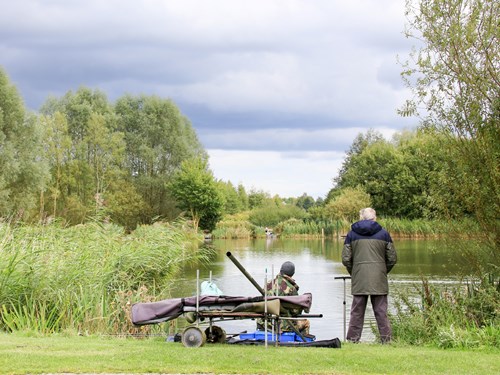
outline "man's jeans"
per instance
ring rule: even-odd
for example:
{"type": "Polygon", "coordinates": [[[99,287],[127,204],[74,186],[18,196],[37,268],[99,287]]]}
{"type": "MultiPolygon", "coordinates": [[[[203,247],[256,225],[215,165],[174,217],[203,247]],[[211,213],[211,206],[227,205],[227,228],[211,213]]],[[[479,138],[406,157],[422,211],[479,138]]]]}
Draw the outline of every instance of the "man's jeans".
{"type": "MultiPolygon", "coordinates": [[[[368,295],[354,295],[351,307],[349,326],[346,339],[353,342],[359,342],[362,333],[366,308],[368,299],[368,295]]],[[[382,344],[390,342],[392,334],[390,323],[387,316],[388,300],[387,295],[371,295],[370,297],[372,306],[377,323],[382,344]]]]}

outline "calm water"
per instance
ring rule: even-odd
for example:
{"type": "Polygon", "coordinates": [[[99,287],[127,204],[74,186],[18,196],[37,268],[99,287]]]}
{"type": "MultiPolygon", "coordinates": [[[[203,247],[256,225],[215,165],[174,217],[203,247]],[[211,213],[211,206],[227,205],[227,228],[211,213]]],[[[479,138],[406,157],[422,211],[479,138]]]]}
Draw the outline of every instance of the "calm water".
{"type": "MultiPolygon", "coordinates": [[[[335,277],[348,276],[347,272],[341,262],[341,255],[343,240],[317,240],[260,239],[256,240],[215,240],[210,244],[216,249],[216,253],[208,266],[202,266],[186,269],[172,293],[172,298],[196,295],[196,275],[199,270],[200,281],[212,279],[225,295],[240,296],[256,296],[260,294],[256,289],[226,255],[229,250],[233,255],[258,283],[263,285],[266,279],[271,279],[279,270],[282,263],[288,259],[296,265],[295,279],[300,287],[299,293],[311,292],[313,297],[311,314],[323,314],[322,318],[311,318],[311,332],[320,340],[338,337],[342,340],[344,336],[344,286],[346,293],[346,318],[348,323],[351,300],[350,289],[350,281],[336,280],[335,277]]],[[[398,289],[417,284],[423,275],[433,282],[443,283],[451,281],[457,270],[450,266],[443,244],[438,241],[418,240],[395,240],[398,256],[398,263],[389,275],[390,293],[394,294],[398,289]]],[[[256,323],[248,319],[235,321],[217,322],[229,334],[235,334],[244,330],[253,331],[256,323]]],[[[365,327],[362,338],[365,342],[374,340],[369,324],[376,323],[369,305],[365,320],[365,327]]],[[[182,328],[184,319],[179,318],[177,324],[182,328]]]]}

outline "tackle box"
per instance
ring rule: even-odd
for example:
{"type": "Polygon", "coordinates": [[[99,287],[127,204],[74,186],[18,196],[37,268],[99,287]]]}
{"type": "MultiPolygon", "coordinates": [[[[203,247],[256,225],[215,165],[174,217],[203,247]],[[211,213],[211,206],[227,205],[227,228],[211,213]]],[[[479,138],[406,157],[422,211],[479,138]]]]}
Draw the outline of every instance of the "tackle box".
{"type": "MultiPolygon", "coordinates": [[[[254,331],[256,332],[245,333],[241,333],[239,336],[241,340],[255,340],[264,341],[266,336],[265,335],[265,331],[254,331]]],[[[301,338],[296,333],[292,332],[282,332],[279,336],[279,342],[303,342],[301,338]]],[[[269,342],[273,342],[278,339],[278,335],[268,331],[267,334],[267,338],[269,342]]],[[[304,337],[307,343],[314,340],[308,337],[304,337]]]]}

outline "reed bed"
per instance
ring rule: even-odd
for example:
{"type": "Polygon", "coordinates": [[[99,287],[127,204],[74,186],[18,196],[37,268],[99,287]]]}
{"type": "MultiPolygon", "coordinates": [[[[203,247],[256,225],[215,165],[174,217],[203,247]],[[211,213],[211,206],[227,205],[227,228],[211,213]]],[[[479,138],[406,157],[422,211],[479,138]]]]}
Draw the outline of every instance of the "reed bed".
{"type": "MultiPolygon", "coordinates": [[[[258,229],[254,228],[256,227],[248,221],[248,215],[238,214],[240,215],[229,215],[217,224],[215,229],[213,230],[212,235],[214,238],[229,239],[247,238],[251,238],[258,229]]],[[[262,235],[265,235],[262,227],[262,235]]]]}
{"type": "MultiPolygon", "coordinates": [[[[380,218],[376,220],[394,237],[405,238],[440,238],[444,237],[463,238],[474,238],[480,235],[481,231],[477,223],[470,219],[465,218],[453,221],[442,220],[391,218],[380,218]]],[[[323,237],[336,238],[345,236],[351,228],[352,223],[346,220],[316,220],[293,218],[279,223],[273,227],[274,234],[285,238],[318,238],[323,237]]],[[[266,235],[263,227],[251,223],[247,218],[232,216],[218,223],[216,228],[212,233],[213,238],[239,238],[262,237],[266,235]]]]}
{"type": "Polygon", "coordinates": [[[168,298],[171,284],[185,262],[204,260],[207,250],[199,251],[197,242],[202,240],[198,235],[187,235],[180,224],[161,224],[140,227],[131,234],[126,234],[122,227],[110,224],[87,224],[65,228],[57,225],[41,226],[14,226],[7,223],[0,223],[0,330],[6,331],[23,330],[45,333],[71,331],[79,333],[138,334],[141,330],[133,327],[128,316],[131,304],[135,302],[168,298]]]}
{"type": "Polygon", "coordinates": [[[477,236],[481,231],[477,223],[470,219],[464,218],[460,220],[451,221],[445,220],[414,219],[394,218],[381,218],[378,222],[388,230],[392,235],[400,237],[416,238],[435,237],[445,237],[451,235],[455,237],[466,238],[471,238],[477,236]]]}
{"type": "Polygon", "coordinates": [[[413,291],[400,291],[395,297],[396,312],[392,318],[393,333],[399,342],[414,345],[433,345],[444,348],[473,348],[485,346],[500,348],[500,312],[498,307],[500,299],[500,280],[492,275],[485,275],[482,280],[466,280],[456,285],[434,285],[424,278],[421,285],[415,285],[413,291]]]}
{"type": "Polygon", "coordinates": [[[281,236],[289,238],[296,237],[339,237],[347,233],[350,227],[350,222],[338,220],[326,221],[300,220],[296,219],[291,219],[277,225],[277,230],[281,236]]]}

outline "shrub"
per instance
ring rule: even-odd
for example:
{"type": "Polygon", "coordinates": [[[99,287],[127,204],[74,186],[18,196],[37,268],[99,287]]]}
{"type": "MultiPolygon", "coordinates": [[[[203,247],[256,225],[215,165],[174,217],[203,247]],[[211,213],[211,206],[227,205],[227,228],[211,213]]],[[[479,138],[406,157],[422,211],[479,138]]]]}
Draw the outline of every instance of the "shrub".
{"type": "Polygon", "coordinates": [[[279,207],[271,205],[271,206],[256,209],[252,210],[249,216],[249,220],[253,225],[263,227],[273,227],[280,223],[289,219],[297,219],[299,220],[305,218],[307,215],[306,211],[296,206],[288,205],[281,206],[279,207]]]}
{"type": "Polygon", "coordinates": [[[248,215],[242,213],[234,215],[228,215],[224,217],[224,219],[218,222],[215,229],[212,232],[212,236],[216,238],[226,238],[224,239],[233,238],[250,238],[254,230],[255,226],[251,224],[248,220],[248,215]]]}
{"type": "Polygon", "coordinates": [[[429,284],[427,280],[423,280],[421,288],[416,288],[416,296],[411,297],[406,293],[402,293],[396,297],[396,314],[392,316],[394,336],[396,340],[411,344],[418,345],[425,343],[432,343],[440,347],[447,348],[456,347],[469,348],[481,345],[489,345],[498,346],[500,342],[500,294],[498,280],[486,278],[480,281],[461,283],[457,286],[441,288],[429,284]]]}

